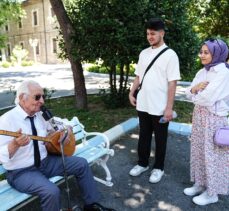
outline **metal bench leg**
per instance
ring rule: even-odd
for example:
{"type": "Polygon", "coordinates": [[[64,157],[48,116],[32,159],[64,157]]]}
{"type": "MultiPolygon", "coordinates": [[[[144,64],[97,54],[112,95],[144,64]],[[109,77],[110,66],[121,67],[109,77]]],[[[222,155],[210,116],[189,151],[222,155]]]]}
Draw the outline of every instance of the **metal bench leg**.
{"type": "MultiPolygon", "coordinates": [[[[95,162],[103,168],[106,174],[106,180],[103,180],[97,177],[94,177],[95,180],[105,185],[110,187],[114,185],[113,184],[111,181],[112,179],[110,171],[106,164],[109,158],[109,155],[106,155],[104,158],[100,159],[97,161],[95,162]]],[[[113,152],[110,153],[113,154],[113,152]]]]}

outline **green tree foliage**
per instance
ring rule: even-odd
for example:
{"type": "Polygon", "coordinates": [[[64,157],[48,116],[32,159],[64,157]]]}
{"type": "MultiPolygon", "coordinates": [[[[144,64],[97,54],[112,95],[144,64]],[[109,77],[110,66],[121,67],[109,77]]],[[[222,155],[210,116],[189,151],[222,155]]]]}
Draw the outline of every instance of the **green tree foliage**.
{"type": "Polygon", "coordinates": [[[11,61],[14,62],[18,63],[17,64],[17,65],[21,65],[22,61],[26,60],[28,53],[29,52],[25,49],[21,49],[23,48],[19,45],[15,45],[15,46],[12,51],[11,61]]]}
{"type": "Polygon", "coordinates": [[[50,0],[51,5],[53,10],[54,11],[60,26],[60,32],[62,35],[64,42],[62,42],[62,46],[63,50],[66,54],[66,56],[69,60],[71,64],[72,74],[73,72],[74,85],[76,104],[76,108],[81,109],[87,109],[87,96],[85,82],[85,78],[84,78],[82,65],[80,57],[75,56],[74,51],[74,49],[78,49],[78,46],[73,43],[73,39],[76,35],[76,31],[74,29],[72,22],[69,17],[63,4],[62,0],[50,0]]]}
{"type": "Polygon", "coordinates": [[[159,0],[161,1],[154,0],[150,0],[149,3],[148,11],[146,14],[146,20],[150,17],[160,17],[164,19],[166,26],[166,30],[165,41],[169,47],[175,50],[179,57],[182,78],[185,76],[192,74],[193,70],[195,70],[196,57],[199,46],[197,45],[199,44],[197,36],[194,32],[189,22],[187,14],[188,6],[189,8],[188,0],[176,0],[178,1],[170,0],[159,0]]]}
{"type": "Polygon", "coordinates": [[[79,0],[75,1],[66,1],[66,8],[75,28],[76,34],[74,38],[74,45],[79,47],[75,50],[74,55],[82,60],[90,61],[94,61],[99,58],[102,58],[104,66],[107,67],[110,77],[110,85],[111,93],[108,97],[108,103],[113,103],[116,98],[116,106],[121,106],[125,101],[128,88],[128,79],[130,64],[137,61],[137,57],[141,49],[145,39],[143,17],[145,10],[147,1],[132,0],[131,2],[128,0],[114,0],[110,1],[104,0],[90,0],[88,1],[79,0]],[[117,78],[117,72],[119,68],[120,76],[119,81],[117,78]]]}
{"type": "Polygon", "coordinates": [[[187,18],[187,0],[163,0],[159,1],[155,0],[89,0],[65,0],[65,5],[66,9],[75,29],[75,34],[72,38],[72,45],[77,46],[72,52],[75,57],[82,61],[94,61],[99,58],[101,58],[110,75],[110,85],[111,91],[110,98],[114,103],[114,98],[118,99],[120,106],[124,101],[125,95],[128,88],[127,84],[129,69],[131,63],[136,63],[140,52],[144,48],[148,46],[144,24],[150,17],[160,17],[165,20],[167,26],[166,43],[175,50],[180,58],[182,73],[188,73],[192,70],[197,49],[197,38],[192,30],[187,18]],[[120,80],[116,76],[118,67],[120,70],[120,80]]]}
{"type": "MultiPolygon", "coordinates": [[[[19,0],[1,0],[0,3],[0,27],[1,27],[8,22],[6,21],[13,20],[17,20],[24,15],[23,11],[22,11],[20,3],[22,2],[19,0]]],[[[3,47],[6,40],[6,36],[0,34],[0,48],[3,47]]]]}
{"type": "Polygon", "coordinates": [[[190,2],[189,17],[191,22],[193,23],[195,31],[199,34],[200,38],[203,39],[211,37],[215,37],[220,36],[229,41],[229,14],[228,16],[229,8],[229,1],[227,0],[191,0],[190,2]]]}

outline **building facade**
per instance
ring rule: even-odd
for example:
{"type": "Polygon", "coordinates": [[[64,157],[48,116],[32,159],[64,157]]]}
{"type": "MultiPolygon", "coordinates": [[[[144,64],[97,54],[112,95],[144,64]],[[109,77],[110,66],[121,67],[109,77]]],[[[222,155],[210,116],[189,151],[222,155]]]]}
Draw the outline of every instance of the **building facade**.
{"type": "Polygon", "coordinates": [[[58,48],[57,37],[59,33],[58,24],[50,3],[49,0],[27,0],[22,3],[22,8],[25,12],[26,16],[17,22],[10,22],[6,23],[2,30],[3,34],[7,35],[7,41],[5,49],[1,49],[2,58],[8,60],[12,54],[12,51],[15,45],[20,45],[29,52],[28,57],[29,60],[33,60],[36,62],[49,64],[58,63],[62,62],[57,57],[58,48]]]}

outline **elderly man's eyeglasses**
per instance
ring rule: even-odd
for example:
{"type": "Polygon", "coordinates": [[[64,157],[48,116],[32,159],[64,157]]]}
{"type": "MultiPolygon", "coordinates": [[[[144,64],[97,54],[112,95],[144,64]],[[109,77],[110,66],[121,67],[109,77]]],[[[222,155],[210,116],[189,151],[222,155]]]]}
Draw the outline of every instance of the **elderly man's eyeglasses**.
{"type": "Polygon", "coordinates": [[[44,100],[45,99],[45,95],[37,94],[38,95],[34,95],[33,97],[35,101],[39,101],[41,98],[41,96],[44,100]]]}

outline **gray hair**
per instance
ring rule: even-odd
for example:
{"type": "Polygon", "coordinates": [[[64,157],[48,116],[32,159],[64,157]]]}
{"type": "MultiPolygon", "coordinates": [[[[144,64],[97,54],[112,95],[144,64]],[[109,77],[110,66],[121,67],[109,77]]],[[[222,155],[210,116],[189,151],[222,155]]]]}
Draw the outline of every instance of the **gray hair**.
{"type": "Polygon", "coordinates": [[[16,94],[15,103],[16,105],[19,104],[20,99],[19,101],[19,99],[20,95],[25,94],[24,96],[27,97],[25,96],[30,94],[30,90],[29,87],[32,86],[38,86],[40,87],[39,83],[36,82],[32,80],[26,80],[25,82],[24,80],[18,88],[16,94]]]}

